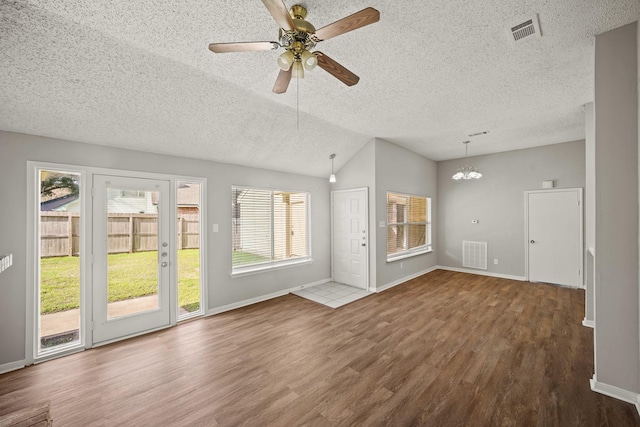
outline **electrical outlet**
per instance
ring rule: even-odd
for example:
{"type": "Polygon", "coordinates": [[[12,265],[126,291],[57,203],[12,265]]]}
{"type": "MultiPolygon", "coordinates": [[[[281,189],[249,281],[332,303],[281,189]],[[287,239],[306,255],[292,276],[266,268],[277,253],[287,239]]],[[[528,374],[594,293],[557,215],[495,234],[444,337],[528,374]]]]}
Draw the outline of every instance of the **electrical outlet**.
{"type": "Polygon", "coordinates": [[[496,259],[498,258],[494,259],[494,265],[498,265],[498,259],[496,259]]]}

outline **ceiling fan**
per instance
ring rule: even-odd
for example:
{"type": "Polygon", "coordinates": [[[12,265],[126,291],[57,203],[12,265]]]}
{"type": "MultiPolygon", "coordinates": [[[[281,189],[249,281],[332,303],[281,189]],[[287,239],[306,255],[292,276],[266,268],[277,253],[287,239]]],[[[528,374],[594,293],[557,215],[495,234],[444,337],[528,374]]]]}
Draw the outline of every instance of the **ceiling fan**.
{"type": "Polygon", "coordinates": [[[292,77],[304,78],[304,70],[310,71],[317,65],[350,87],[359,81],[359,77],[322,52],[317,51],[311,52],[319,42],[354,30],[379,21],[380,17],[379,10],[369,7],[316,30],[314,26],[306,20],[307,11],[302,5],[294,5],[288,12],[283,0],[261,0],[264,4],[280,27],[278,41],[222,43],[211,43],[208,48],[215,53],[237,52],[267,50],[276,50],[281,47],[286,50],[276,59],[281,70],[273,88],[273,92],[279,94],[286,92],[292,77]]]}

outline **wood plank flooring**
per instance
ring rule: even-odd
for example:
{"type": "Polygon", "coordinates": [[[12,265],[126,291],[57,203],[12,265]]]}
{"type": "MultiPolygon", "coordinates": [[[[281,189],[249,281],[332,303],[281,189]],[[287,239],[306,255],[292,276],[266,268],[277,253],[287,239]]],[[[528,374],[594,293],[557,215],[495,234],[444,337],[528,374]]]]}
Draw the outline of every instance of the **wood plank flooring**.
{"type": "Polygon", "coordinates": [[[379,426],[640,426],[640,418],[632,405],[592,392],[588,385],[593,373],[592,330],[581,325],[584,314],[584,292],[577,290],[438,270],[386,291],[334,310],[292,295],[188,323],[170,329],[40,364],[0,376],[0,415],[40,401],[51,400],[51,415],[55,426],[165,425],[170,426],[379,426]]]}

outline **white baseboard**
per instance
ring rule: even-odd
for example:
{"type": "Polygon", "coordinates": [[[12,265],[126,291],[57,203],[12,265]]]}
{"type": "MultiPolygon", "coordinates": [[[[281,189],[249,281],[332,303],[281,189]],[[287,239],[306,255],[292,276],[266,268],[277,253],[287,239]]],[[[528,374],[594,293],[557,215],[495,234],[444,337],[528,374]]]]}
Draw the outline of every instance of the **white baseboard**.
{"type": "Polygon", "coordinates": [[[437,266],[437,269],[440,269],[450,271],[466,273],[480,275],[513,280],[522,281],[526,281],[526,277],[522,276],[507,275],[505,274],[488,272],[479,270],[462,268],[443,266],[437,266]]]}
{"type": "Polygon", "coordinates": [[[375,288],[374,292],[378,293],[408,281],[415,278],[433,271],[439,267],[435,266],[419,272],[402,278],[387,284],[375,288]]]}
{"type": "Polygon", "coordinates": [[[261,302],[271,299],[286,295],[295,291],[329,282],[332,280],[328,278],[307,284],[298,286],[284,290],[260,296],[210,309],[205,313],[205,317],[229,311],[261,302]]]}
{"type": "Polygon", "coordinates": [[[640,395],[637,393],[622,389],[618,387],[599,382],[596,379],[595,373],[593,377],[590,381],[591,390],[635,405],[638,412],[640,415],[640,395]]]}
{"type": "Polygon", "coordinates": [[[17,361],[4,364],[0,365],[0,374],[8,373],[9,372],[20,369],[26,366],[26,361],[24,360],[19,360],[21,361],[17,361]]]}
{"type": "Polygon", "coordinates": [[[589,320],[585,317],[582,322],[582,325],[586,327],[595,328],[595,321],[593,320],[589,320]]]}

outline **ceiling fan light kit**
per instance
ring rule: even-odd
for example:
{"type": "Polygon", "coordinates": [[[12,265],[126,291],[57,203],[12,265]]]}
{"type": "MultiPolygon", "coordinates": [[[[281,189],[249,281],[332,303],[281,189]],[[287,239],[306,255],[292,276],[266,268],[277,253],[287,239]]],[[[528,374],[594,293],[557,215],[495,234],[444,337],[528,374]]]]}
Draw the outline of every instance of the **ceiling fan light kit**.
{"type": "Polygon", "coordinates": [[[277,59],[277,63],[281,71],[273,88],[273,93],[283,93],[287,90],[291,77],[304,78],[304,70],[310,71],[319,66],[326,71],[348,86],[354,85],[359,81],[359,77],[332,59],[318,51],[312,52],[318,42],[343,34],[379,21],[380,17],[379,11],[370,7],[316,30],[314,26],[306,20],[307,12],[306,8],[300,5],[293,5],[288,12],[283,0],[261,0],[280,28],[278,41],[222,43],[211,43],[208,48],[215,53],[222,53],[267,50],[276,50],[281,47],[286,50],[277,59]]]}
{"type": "Polygon", "coordinates": [[[293,54],[291,51],[287,50],[278,57],[277,62],[280,68],[281,69],[285,71],[289,70],[289,69],[292,65],[293,64],[295,59],[293,54]]]}

